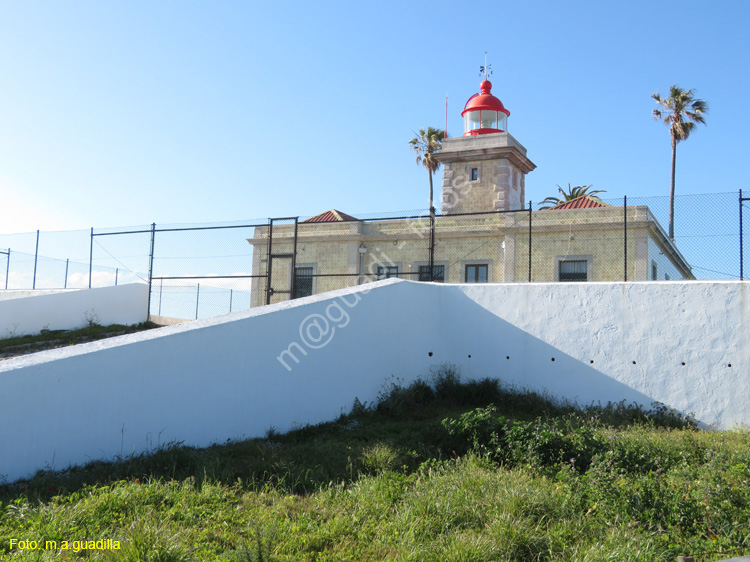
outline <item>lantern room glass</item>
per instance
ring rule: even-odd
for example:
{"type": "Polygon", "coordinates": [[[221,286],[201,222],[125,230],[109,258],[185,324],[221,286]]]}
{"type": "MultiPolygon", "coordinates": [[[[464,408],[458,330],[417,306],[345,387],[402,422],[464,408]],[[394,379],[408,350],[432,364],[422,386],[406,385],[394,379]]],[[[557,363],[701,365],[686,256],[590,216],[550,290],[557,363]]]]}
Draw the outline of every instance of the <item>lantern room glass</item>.
{"type": "Polygon", "coordinates": [[[494,110],[476,110],[465,113],[465,133],[477,129],[494,129],[504,131],[507,129],[507,115],[502,112],[494,110]]]}

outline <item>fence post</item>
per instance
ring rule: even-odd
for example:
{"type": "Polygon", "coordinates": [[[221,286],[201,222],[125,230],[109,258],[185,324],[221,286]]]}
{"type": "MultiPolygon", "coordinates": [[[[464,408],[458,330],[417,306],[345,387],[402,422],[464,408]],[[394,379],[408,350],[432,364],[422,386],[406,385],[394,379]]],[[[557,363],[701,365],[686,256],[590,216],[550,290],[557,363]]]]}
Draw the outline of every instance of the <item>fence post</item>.
{"type": "Polygon", "coordinates": [[[200,287],[200,283],[197,284],[196,304],[196,310],[195,317],[196,321],[198,319],[199,303],[200,287]]]}
{"type": "Polygon", "coordinates": [[[744,270],[743,253],[744,255],[743,246],[743,202],[742,191],[740,188],[739,193],[739,206],[740,246],[740,281],[744,280],[744,270]]]}
{"type": "Polygon", "coordinates": [[[627,276],[627,196],[624,196],[624,280],[626,283],[628,279],[627,276]]]}
{"type": "Polygon", "coordinates": [[[234,290],[230,289],[230,296],[229,311],[231,314],[232,310],[233,292],[233,291],[234,290]]]}
{"type": "Polygon", "coordinates": [[[434,257],[435,235],[435,209],[431,200],[430,202],[430,230],[429,253],[429,260],[430,282],[434,281],[434,257]]]}
{"type": "Polygon", "coordinates": [[[290,296],[289,300],[295,299],[296,293],[296,285],[297,279],[296,268],[296,264],[298,244],[298,218],[300,217],[295,217],[294,229],[293,246],[292,254],[291,259],[291,269],[290,290],[289,294],[290,296]]]}
{"type": "Polygon", "coordinates": [[[6,291],[8,289],[9,271],[9,266],[11,253],[11,249],[9,248],[8,247],[7,255],[6,274],[5,287],[6,291]]]}
{"type": "Polygon", "coordinates": [[[159,300],[158,311],[158,315],[161,316],[162,304],[162,297],[163,283],[163,279],[160,279],[160,285],[159,300]]]}
{"type": "Polygon", "coordinates": [[[532,202],[533,201],[529,200],[529,242],[528,247],[529,245],[528,272],[528,282],[532,282],[532,202]]]}
{"type": "Polygon", "coordinates": [[[118,280],[119,268],[116,268],[115,285],[116,287],[118,284],[118,280]]]}
{"type": "MultiPolygon", "coordinates": [[[[152,288],[153,270],[154,256],[155,234],[155,223],[152,223],[151,228],[150,254],[149,261],[148,293],[147,308],[147,320],[150,316],[151,294],[152,288]]],[[[160,305],[161,303],[161,296],[160,298],[160,305]]]]}
{"type": "Polygon", "coordinates": [[[67,289],[67,284],[69,268],[69,258],[67,258],[66,261],[66,266],[64,284],[64,289],[67,289]]]}
{"type": "Polygon", "coordinates": [[[36,289],[37,262],[38,260],[38,254],[39,240],[40,232],[41,231],[37,230],[35,255],[34,264],[33,284],[32,289],[36,289]]]}
{"type": "Polygon", "coordinates": [[[273,219],[269,217],[268,221],[269,229],[268,233],[267,256],[267,261],[266,265],[267,269],[266,274],[266,300],[265,304],[267,305],[271,303],[271,297],[273,293],[273,289],[271,285],[272,275],[272,248],[273,226],[273,219]]]}
{"type": "Polygon", "coordinates": [[[90,252],[89,275],[89,282],[88,284],[89,290],[92,286],[92,277],[93,255],[93,251],[94,233],[94,229],[92,226],[91,230],[90,245],[90,252]]]}

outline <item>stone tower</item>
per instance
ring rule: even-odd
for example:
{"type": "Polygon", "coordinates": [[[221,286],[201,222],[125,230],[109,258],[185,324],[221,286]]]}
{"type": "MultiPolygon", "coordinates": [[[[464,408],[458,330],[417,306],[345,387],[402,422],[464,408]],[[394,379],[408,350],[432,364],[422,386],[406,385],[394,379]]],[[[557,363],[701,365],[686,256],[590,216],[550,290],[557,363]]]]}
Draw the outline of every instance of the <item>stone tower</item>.
{"type": "Polygon", "coordinates": [[[468,100],[462,113],[465,126],[463,136],[443,139],[441,151],[435,157],[444,165],[441,214],[516,210],[525,207],[525,175],[537,166],[526,157],[526,149],[507,132],[507,119],[510,113],[498,98],[491,94],[492,83],[485,78],[480,85],[480,92],[468,100]]]}

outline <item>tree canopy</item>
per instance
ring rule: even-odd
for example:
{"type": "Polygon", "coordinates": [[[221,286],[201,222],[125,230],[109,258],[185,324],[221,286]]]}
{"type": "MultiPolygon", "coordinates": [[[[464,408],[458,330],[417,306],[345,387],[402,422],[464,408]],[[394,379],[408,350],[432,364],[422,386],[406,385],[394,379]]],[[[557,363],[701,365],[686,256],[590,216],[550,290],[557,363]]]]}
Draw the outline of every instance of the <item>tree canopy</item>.
{"type": "Polygon", "coordinates": [[[552,208],[562,203],[580,198],[586,196],[599,201],[600,199],[595,194],[604,193],[607,191],[601,190],[588,191],[593,185],[582,186],[582,185],[571,187],[570,182],[568,185],[567,191],[558,185],[557,187],[561,197],[557,197],[551,196],[540,202],[540,210],[552,208]]]}

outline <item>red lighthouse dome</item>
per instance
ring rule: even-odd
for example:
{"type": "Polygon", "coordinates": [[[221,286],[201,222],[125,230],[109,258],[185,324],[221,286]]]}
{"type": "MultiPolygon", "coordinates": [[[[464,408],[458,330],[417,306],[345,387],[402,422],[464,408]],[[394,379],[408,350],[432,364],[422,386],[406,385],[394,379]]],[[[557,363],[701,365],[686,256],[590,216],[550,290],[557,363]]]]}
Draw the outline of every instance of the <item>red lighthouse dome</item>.
{"type": "Polygon", "coordinates": [[[507,119],[510,113],[498,98],[491,94],[492,83],[486,79],[480,85],[480,93],[474,95],[468,100],[462,113],[465,123],[464,136],[469,136],[505,132],[507,128],[507,119]]]}

